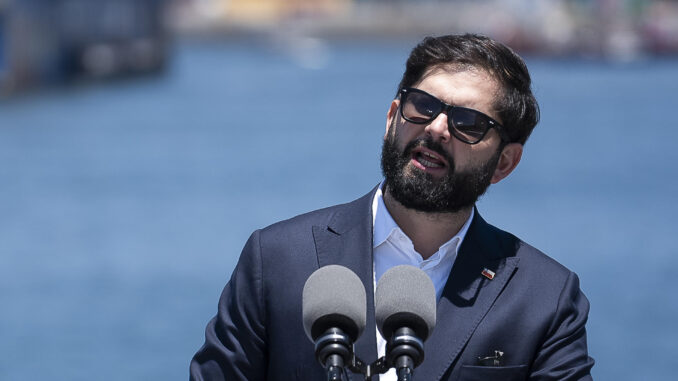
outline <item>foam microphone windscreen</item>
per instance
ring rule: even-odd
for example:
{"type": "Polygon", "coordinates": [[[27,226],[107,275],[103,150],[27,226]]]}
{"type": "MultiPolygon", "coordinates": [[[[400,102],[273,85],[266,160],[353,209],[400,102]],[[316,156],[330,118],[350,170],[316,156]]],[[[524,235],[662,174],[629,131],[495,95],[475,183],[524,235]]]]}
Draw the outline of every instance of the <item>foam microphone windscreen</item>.
{"type": "Polygon", "coordinates": [[[384,338],[389,339],[394,331],[404,326],[414,330],[418,337],[425,341],[429,336],[436,325],[436,293],[432,282],[428,275],[417,267],[406,265],[400,265],[387,270],[378,282],[375,295],[375,315],[378,328],[384,338]]]}
{"type": "Polygon", "coordinates": [[[348,268],[337,265],[328,265],[316,270],[307,280],[304,286],[302,300],[302,309],[304,329],[308,337],[313,341],[330,328],[340,328],[354,341],[361,335],[366,323],[366,293],[362,282],[358,276],[348,268]]]}

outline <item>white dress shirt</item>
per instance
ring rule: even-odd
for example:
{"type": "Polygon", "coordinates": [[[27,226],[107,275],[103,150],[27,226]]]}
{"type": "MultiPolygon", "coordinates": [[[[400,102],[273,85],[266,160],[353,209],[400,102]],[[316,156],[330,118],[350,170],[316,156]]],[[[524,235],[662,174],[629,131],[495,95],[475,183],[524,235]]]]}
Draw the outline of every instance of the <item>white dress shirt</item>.
{"type": "MultiPolygon", "coordinates": [[[[384,183],[382,182],[374,197],[372,205],[373,217],[373,278],[375,291],[377,282],[386,271],[392,267],[405,264],[415,266],[423,270],[431,279],[435,288],[437,299],[441,297],[443,289],[454,263],[460,246],[467,232],[474,215],[473,209],[468,219],[457,234],[439,248],[437,252],[426,260],[415,250],[412,242],[396,223],[386,208],[383,199],[383,189],[384,183]]],[[[385,355],[386,341],[376,329],[378,356],[381,357],[385,355]]],[[[397,377],[394,369],[390,369],[386,374],[380,376],[380,380],[395,381],[397,377]]]]}

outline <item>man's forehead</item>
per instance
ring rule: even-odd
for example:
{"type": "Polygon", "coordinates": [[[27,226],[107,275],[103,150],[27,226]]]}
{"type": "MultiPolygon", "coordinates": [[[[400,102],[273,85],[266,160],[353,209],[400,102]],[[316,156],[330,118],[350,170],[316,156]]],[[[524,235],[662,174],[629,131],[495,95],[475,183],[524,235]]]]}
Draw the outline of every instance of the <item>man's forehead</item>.
{"type": "Polygon", "coordinates": [[[469,64],[451,63],[449,64],[444,64],[434,65],[427,68],[419,79],[414,85],[415,87],[429,77],[434,75],[443,74],[447,74],[452,75],[460,73],[467,73],[474,76],[482,76],[492,80],[494,79],[490,72],[482,68],[469,64]]]}
{"type": "Polygon", "coordinates": [[[453,101],[461,87],[468,94],[476,94],[475,98],[487,100],[488,95],[491,98],[489,102],[493,102],[501,89],[499,83],[490,73],[483,69],[471,66],[435,66],[427,70],[417,82],[412,87],[420,88],[449,103],[453,101]]]}

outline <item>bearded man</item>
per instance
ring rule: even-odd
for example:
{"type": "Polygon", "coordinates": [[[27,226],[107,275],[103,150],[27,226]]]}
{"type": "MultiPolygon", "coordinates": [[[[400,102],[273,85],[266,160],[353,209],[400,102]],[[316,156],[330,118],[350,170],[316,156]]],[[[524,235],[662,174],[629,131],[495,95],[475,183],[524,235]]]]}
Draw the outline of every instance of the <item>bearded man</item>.
{"type": "MultiPolygon", "coordinates": [[[[365,287],[367,304],[365,333],[355,342],[355,354],[368,362],[386,354],[386,341],[375,327],[374,288],[385,271],[402,264],[419,267],[431,278],[437,299],[436,327],[425,345],[426,360],[415,371],[418,380],[589,380],[593,359],[588,356],[585,325],[590,307],[574,273],[514,236],[483,221],[474,204],[487,188],[507,177],[519,164],[525,143],[539,119],[538,105],[531,91],[531,81],[525,62],[507,46],[483,36],[467,34],[426,38],[412,50],[395,98],[388,109],[381,161],[384,180],[368,194],[355,201],[301,215],[254,232],[246,244],[234,273],[223,291],[216,316],[207,325],[205,343],[191,361],[190,374],[192,380],[306,380],[327,378],[324,368],[315,360],[313,343],[307,339],[302,322],[302,291],[306,280],[317,268],[332,264],[344,265],[358,275],[365,287]]],[[[396,380],[392,369],[379,379],[396,380]]]]}

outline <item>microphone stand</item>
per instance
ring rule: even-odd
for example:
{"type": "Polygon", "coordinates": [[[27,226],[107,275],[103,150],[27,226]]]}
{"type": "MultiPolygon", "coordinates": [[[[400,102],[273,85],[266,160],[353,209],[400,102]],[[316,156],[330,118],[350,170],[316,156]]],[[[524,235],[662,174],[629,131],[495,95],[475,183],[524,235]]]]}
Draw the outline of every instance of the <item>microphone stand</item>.
{"type": "Polygon", "coordinates": [[[315,354],[318,361],[326,369],[328,381],[342,381],[345,374],[345,368],[356,374],[361,374],[365,377],[365,381],[371,381],[374,375],[386,373],[390,368],[387,364],[385,357],[380,358],[371,364],[367,364],[355,355],[354,349],[349,336],[340,329],[336,328],[330,328],[317,338],[315,345],[315,354]]]}
{"type": "Polygon", "coordinates": [[[391,367],[395,367],[398,381],[413,381],[413,369],[422,363],[424,358],[424,350],[423,341],[416,336],[415,331],[406,327],[396,330],[387,344],[387,356],[378,359],[369,365],[356,356],[349,338],[344,332],[336,328],[332,328],[325,332],[316,342],[316,356],[318,360],[327,369],[328,381],[341,381],[344,374],[344,367],[354,373],[363,375],[366,381],[372,381],[373,376],[386,373],[391,367]]]}
{"type": "Polygon", "coordinates": [[[343,358],[338,355],[332,355],[327,359],[326,366],[328,377],[328,381],[343,381],[342,375],[344,374],[344,369],[343,371],[344,363],[343,358]]]}
{"type": "Polygon", "coordinates": [[[327,381],[342,381],[343,378],[345,362],[353,356],[353,348],[349,336],[344,333],[340,328],[330,328],[321,336],[316,340],[315,347],[315,352],[317,360],[324,366],[327,372],[327,381]]]}
{"type": "Polygon", "coordinates": [[[410,381],[412,380],[413,372],[411,368],[407,367],[397,368],[397,380],[400,381],[410,381]]]}
{"type": "Polygon", "coordinates": [[[416,335],[415,331],[407,327],[402,327],[395,331],[388,342],[386,350],[387,354],[387,363],[392,366],[395,367],[398,381],[411,381],[413,377],[413,372],[414,368],[422,363],[424,359],[424,345],[422,340],[416,335]]]}

